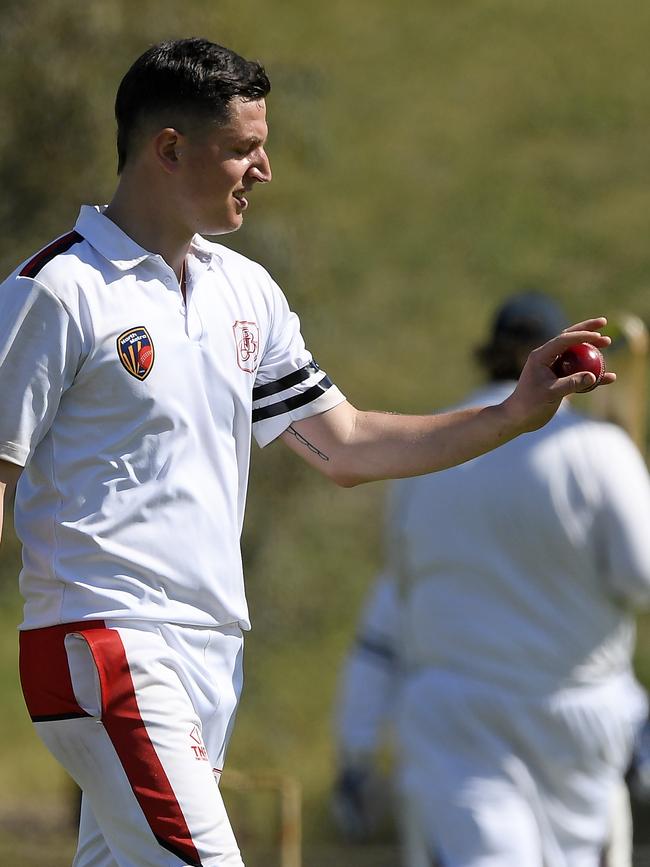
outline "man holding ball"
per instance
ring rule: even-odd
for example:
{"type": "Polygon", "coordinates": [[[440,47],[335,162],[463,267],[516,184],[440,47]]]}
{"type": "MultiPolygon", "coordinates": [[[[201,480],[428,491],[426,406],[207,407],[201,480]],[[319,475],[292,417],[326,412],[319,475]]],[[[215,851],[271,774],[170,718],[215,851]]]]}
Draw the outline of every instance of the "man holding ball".
{"type": "Polygon", "coordinates": [[[242,631],[249,628],[239,549],[252,432],[261,447],[278,439],[339,486],[426,473],[462,463],[548,422],[565,396],[594,385],[591,372],[556,378],[550,365],[571,344],[584,341],[603,348],[605,318],[592,318],[571,327],[531,353],[516,390],[501,403],[432,417],[358,411],[311,358],[284,295],[263,267],[204,237],[230,233],[241,225],[255,186],[270,182],[265,99],[271,87],[263,67],[205,39],[183,39],[155,45],[136,60],[119,85],[116,103],[119,184],[108,207],[82,207],[76,226],[17,267],[0,288],[0,481],[7,500],[16,485],[16,527],[24,549],[20,581],[25,604],[21,635],[21,678],[27,706],[41,739],[83,789],[83,803],[76,866],[181,865],[243,865],[217,786],[241,685],[242,631]]]}

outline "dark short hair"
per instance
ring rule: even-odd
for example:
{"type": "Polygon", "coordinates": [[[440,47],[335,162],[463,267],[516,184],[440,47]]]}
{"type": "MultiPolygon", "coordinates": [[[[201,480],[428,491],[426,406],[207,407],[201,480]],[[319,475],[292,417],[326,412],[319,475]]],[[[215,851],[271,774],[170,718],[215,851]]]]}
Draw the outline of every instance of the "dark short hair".
{"type": "Polygon", "coordinates": [[[151,47],[134,62],[122,80],[117,92],[115,107],[117,126],[118,175],[124,167],[135,130],[147,119],[159,121],[164,126],[176,126],[179,118],[193,117],[218,123],[225,123],[229,116],[229,104],[236,96],[250,101],[262,99],[270,92],[270,82],[262,65],[255,61],[249,61],[227,48],[201,37],[165,41],[151,47]]]}

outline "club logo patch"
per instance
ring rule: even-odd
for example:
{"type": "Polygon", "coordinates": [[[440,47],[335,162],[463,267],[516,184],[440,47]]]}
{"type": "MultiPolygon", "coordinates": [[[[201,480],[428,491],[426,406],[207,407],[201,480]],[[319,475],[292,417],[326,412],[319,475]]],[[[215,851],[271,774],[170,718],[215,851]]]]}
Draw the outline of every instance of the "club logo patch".
{"type": "Polygon", "coordinates": [[[117,350],[120,361],[127,372],[139,380],[144,380],[152,369],[154,361],[154,348],[152,340],[146,328],[139,326],[122,333],[117,339],[117,350]]]}
{"type": "Polygon", "coordinates": [[[248,321],[236,321],[233,325],[233,330],[237,352],[237,362],[241,370],[251,373],[255,373],[259,351],[259,330],[256,323],[248,321]]]}

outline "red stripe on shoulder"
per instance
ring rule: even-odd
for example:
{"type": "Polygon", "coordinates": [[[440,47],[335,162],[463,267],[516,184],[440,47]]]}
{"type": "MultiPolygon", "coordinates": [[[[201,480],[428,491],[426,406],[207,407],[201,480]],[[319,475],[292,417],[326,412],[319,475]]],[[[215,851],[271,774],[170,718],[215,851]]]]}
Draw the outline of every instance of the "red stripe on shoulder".
{"type": "Polygon", "coordinates": [[[76,230],[74,230],[57,239],[41,250],[27,262],[20,272],[19,276],[34,278],[45,265],[54,258],[70,249],[73,245],[84,240],[83,236],[79,234],[76,230]]]}

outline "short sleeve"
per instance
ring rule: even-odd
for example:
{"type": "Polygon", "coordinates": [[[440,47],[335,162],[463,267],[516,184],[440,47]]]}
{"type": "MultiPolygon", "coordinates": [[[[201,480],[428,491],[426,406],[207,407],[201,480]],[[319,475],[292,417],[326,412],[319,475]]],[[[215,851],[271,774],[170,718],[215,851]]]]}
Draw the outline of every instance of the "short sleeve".
{"type": "Polygon", "coordinates": [[[0,398],[2,405],[0,416],[0,459],[24,466],[51,426],[63,393],[73,380],[81,353],[81,335],[77,325],[61,302],[43,285],[31,278],[11,277],[0,286],[0,398]]]}
{"type": "Polygon", "coordinates": [[[274,297],[274,307],[269,336],[262,359],[257,371],[253,394],[252,422],[254,435],[259,445],[263,447],[283,433],[292,422],[321,413],[344,401],[345,397],[313,359],[302,338],[298,317],[289,308],[287,302],[279,288],[273,283],[274,297]]]}

